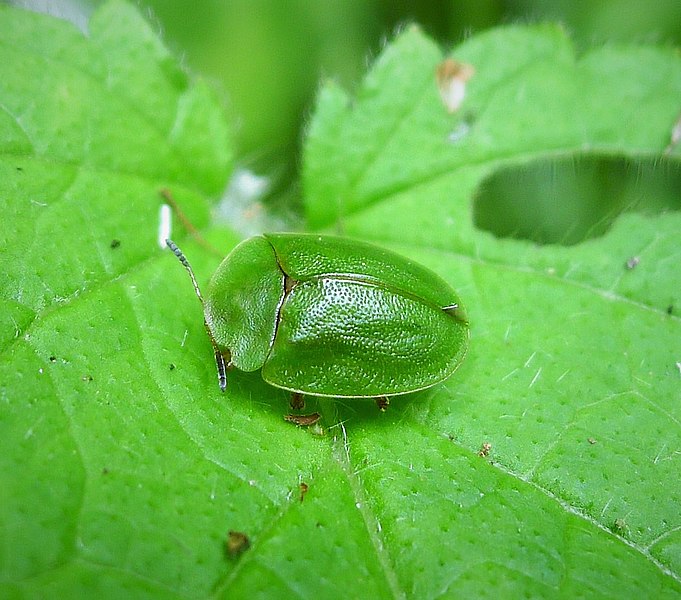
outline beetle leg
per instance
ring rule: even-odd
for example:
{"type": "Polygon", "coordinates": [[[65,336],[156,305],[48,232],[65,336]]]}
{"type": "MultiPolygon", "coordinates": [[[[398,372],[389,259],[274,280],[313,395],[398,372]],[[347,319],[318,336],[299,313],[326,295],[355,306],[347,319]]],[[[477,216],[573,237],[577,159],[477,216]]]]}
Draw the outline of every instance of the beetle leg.
{"type": "Polygon", "coordinates": [[[305,399],[303,394],[298,392],[294,392],[291,394],[290,405],[291,410],[303,410],[305,407],[305,399]]]}
{"type": "Polygon", "coordinates": [[[296,415],[292,414],[284,415],[284,420],[293,423],[298,426],[303,427],[311,426],[315,424],[321,419],[321,415],[317,412],[305,415],[296,415]]]}
{"type": "Polygon", "coordinates": [[[390,403],[389,398],[390,397],[384,396],[380,396],[375,398],[376,404],[377,406],[381,412],[385,412],[390,403]]]}

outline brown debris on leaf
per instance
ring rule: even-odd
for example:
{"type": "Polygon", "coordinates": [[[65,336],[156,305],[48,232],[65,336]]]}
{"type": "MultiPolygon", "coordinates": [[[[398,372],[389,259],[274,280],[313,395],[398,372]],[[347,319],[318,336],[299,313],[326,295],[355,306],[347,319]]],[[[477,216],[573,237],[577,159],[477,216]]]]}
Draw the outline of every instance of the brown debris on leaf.
{"type": "Polygon", "coordinates": [[[439,64],[436,70],[436,77],[439,90],[442,101],[449,113],[454,113],[458,111],[462,104],[466,93],[466,85],[476,71],[473,66],[469,64],[459,62],[451,58],[447,58],[439,64]]]}

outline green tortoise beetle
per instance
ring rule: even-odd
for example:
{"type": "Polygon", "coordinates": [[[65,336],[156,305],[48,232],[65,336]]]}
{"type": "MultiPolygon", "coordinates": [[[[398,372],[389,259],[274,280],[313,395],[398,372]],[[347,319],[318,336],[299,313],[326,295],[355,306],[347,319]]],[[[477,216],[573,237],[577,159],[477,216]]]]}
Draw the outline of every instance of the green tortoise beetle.
{"type": "Polygon", "coordinates": [[[457,295],[445,281],[426,268],[402,256],[367,243],[326,235],[278,233],[252,237],[239,244],[219,265],[203,298],[190,265],[179,248],[170,239],[165,242],[187,269],[204,310],[205,326],[215,351],[220,389],[226,389],[226,371],[230,366],[246,372],[261,369],[262,378],[271,385],[293,392],[294,396],[307,395],[346,398],[382,398],[417,391],[440,383],[452,374],[466,354],[470,325],[457,295]]]}

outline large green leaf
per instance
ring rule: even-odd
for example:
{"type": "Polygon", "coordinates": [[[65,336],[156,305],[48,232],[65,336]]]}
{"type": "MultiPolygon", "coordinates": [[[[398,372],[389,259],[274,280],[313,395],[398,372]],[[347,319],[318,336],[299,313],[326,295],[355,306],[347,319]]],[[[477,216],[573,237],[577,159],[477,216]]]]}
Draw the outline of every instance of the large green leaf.
{"type": "MultiPolygon", "coordinates": [[[[220,394],[197,302],[182,267],[156,244],[160,187],[169,186],[199,229],[209,222],[208,208],[230,175],[229,135],[218,105],[203,82],[188,80],[141,18],[125,4],[113,1],[94,15],[87,38],[63,22],[3,7],[0,11],[0,206],[4,218],[0,230],[0,582],[9,597],[364,597],[507,596],[676,597],[681,591],[680,391],[681,329],[680,213],[622,214],[605,235],[570,247],[500,239],[474,226],[473,194],[488,174],[538,158],[581,151],[637,157],[662,151],[678,113],[681,61],[673,52],[651,48],[607,48],[576,59],[563,32],[553,27],[503,29],[468,40],[454,55],[476,67],[460,117],[445,112],[433,78],[442,53],[415,28],[403,32],[381,55],[353,102],[331,83],[323,87],[306,146],[304,182],[310,223],[383,242],[435,269],[461,292],[472,322],[472,350],[460,370],[445,385],[395,401],[384,415],[369,402],[307,402],[323,413],[324,436],[284,423],[289,398],[252,374],[232,373],[227,394],[220,394]],[[229,529],[248,533],[252,546],[239,557],[226,557],[224,545],[229,529]],[[641,260],[633,270],[623,266],[634,255],[641,260]],[[487,457],[477,455],[483,443],[492,444],[487,457]]],[[[195,243],[184,247],[203,283],[217,262],[195,243]]],[[[212,237],[233,246],[237,237],[226,232],[212,237]]]]}

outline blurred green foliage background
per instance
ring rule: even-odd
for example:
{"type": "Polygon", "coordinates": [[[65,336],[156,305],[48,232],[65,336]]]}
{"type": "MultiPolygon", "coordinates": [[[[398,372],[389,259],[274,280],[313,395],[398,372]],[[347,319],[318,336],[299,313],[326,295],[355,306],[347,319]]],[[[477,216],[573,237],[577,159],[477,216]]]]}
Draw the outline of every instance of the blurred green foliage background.
{"type": "MultiPolygon", "coordinates": [[[[222,95],[234,127],[237,164],[269,178],[266,201],[272,212],[282,214],[289,224],[299,220],[300,208],[299,172],[303,136],[321,82],[331,77],[352,94],[387,39],[407,23],[416,23],[441,44],[444,53],[470,35],[503,24],[551,21],[561,23],[571,36],[578,54],[605,44],[654,44],[681,48],[681,0],[426,0],[417,2],[377,0],[136,0],[136,4],[160,32],[168,45],[189,69],[211,79],[222,95]]],[[[533,186],[520,185],[513,174],[504,174],[483,188],[476,206],[476,224],[501,236],[526,237],[540,243],[574,243],[604,232],[622,209],[637,208],[638,200],[608,198],[611,189],[595,186],[589,194],[579,196],[575,191],[612,175],[611,164],[589,166],[586,182],[558,183],[551,165],[530,176],[533,186]]],[[[17,5],[69,19],[86,31],[90,13],[104,0],[12,0],[17,5]]],[[[674,168],[671,179],[666,171],[656,175],[655,188],[662,188],[662,209],[678,209],[679,175],[674,168]]],[[[569,172],[574,168],[568,163],[562,170],[569,172]]],[[[623,166],[635,173],[640,168],[623,166]]]]}
{"type": "MultiPolygon", "coordinates": [[[[571,33],[578,51],[606,43],[651,43],[681,46],[681,1],[675,0],[426,0],[417,2],[377,0],[139,0],[135,3],[156,23],[167,43],[191,69],[212,78],[225,93],[225,101],[237,125],[235,133],[239,158],[260,173],[272,174],[280,187],[295,179],[302,136],[321,79],[332,77],[351,92],[388,37],[405,23],[416,22],[447,49],[473,33],[502,24],[518,22],[559,21],[571,33]]],[[[16,4],[68,18],[86,29],[88,16],[101,0],[16,0],[16,4]]]]}

